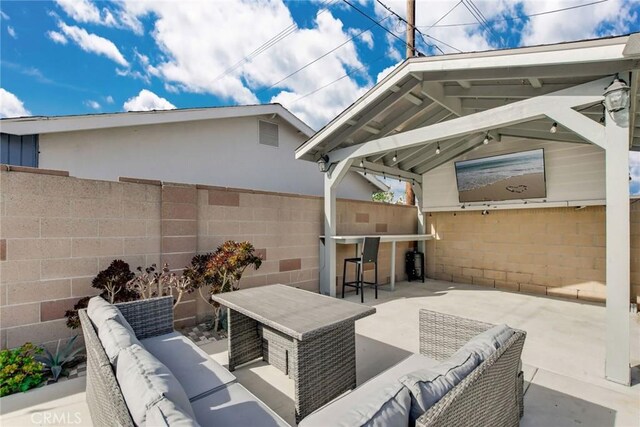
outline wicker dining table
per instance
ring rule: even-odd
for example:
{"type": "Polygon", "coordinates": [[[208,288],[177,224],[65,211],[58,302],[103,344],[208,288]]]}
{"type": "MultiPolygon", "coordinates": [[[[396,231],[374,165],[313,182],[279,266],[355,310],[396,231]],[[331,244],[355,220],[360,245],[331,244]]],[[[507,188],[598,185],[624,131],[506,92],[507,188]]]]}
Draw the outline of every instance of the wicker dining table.
{"type": "Polygon", "coordinates": [[[213,300],[228,308],[228,336],[229,370],[233,371],[237,366],[260,358],[279,369],[293,379],[295,392],[295,414],[296,422],[348,390],[356,387],[355,321],[375,313],[375,308],[338,299],[284,285],[277,284],[214,295],[213,300]]]}

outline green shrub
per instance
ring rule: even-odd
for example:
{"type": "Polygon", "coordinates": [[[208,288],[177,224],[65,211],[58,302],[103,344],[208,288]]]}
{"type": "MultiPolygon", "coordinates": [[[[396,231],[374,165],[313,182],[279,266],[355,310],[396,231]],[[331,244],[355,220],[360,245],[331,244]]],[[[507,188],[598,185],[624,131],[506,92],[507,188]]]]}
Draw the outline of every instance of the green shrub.
{"type": "Polygon", "coordinates": [[[0,397],[19,392],[25,392],[40,385],[44,380],[44,376],[42,364],[35,359],[36,355],[42,352],[41,348],[35,346],[31,343],[26,343],[20,347],[13,349],[0,351],[0,397]]]}

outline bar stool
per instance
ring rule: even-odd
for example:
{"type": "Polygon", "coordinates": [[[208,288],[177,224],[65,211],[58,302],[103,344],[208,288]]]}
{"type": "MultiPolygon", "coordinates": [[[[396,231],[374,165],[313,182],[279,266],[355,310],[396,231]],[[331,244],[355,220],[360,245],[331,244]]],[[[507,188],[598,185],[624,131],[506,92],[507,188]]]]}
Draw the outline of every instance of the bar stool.
{"type": "Polygon", "coordinates": [[[360,257],[348,258],[344,259],[343,276],[342,298],[344,298],[346,286],[355,287],[356,291],[356,296],[361,290],[361,302],[364,303],[364,284],[370,284],[375,286],[375,299],[378,299],[378,291],[377,287],[378,277],[378,267],[377,262],[380,237],[365,237],[364,240],[361,255],[360,257]],[[374,263],[375,267],[375,282],[364,282],[364,265],[369,263],[374,263]],[[356,280],[351,282],[346,282],[346,271],[347,263],[354,263],[356,266],[356,280]]]}

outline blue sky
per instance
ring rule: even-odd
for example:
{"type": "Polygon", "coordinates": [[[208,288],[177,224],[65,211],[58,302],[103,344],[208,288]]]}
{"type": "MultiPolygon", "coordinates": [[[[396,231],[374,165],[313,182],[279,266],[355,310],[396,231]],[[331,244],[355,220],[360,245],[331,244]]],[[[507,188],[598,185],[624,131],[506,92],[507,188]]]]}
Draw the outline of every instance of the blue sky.
{"type": "MultiPolygon", "coordinates": [[[[155,1],[125,0],[116,2],[83,0],[0,2],[0,117],[27,115],[58,115],[279,102],[316,129],[341,112],[404,58],[404,24],[384,6],[404,17],[405,0],[324,0],[302,1],[263,0],[155,1]]],[[[515,47],[630,33],[640,30],[640,3],[623,0],[520,0],[417,0],[416,24],[426,37],[418,36],[417,49],[425,55],[515,47]],[[478,23],[476,7],[488,24],[478,23]]],[[[640,192],[640,180],[633,187],[640,192]]],[[[640,170],[634,161],[634,174],[640,170]]]]}

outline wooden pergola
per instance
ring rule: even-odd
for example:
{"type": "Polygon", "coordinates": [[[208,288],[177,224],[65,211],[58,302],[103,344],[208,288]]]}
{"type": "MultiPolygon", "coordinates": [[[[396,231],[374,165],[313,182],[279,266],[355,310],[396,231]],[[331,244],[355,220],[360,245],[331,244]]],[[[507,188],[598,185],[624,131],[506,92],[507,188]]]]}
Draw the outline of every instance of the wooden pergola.
{"type": "MultiPolygon", "coordinates": [[[[636,132],[638,73],[640,69],[640,33],[629,36],[508,50],[417,58],[407,60],[295,151],[297,159],[326,162],[324,202],[325,212],[325,237],[336,236],[336,189],[349,169],[412,182],[416,196],[422,197],[422,184],[424,174],[480,146],[486,137],[496,140],[509,137],[579,144],[593,144],[605,151],[606,183],[606,337],[606,378],[625,385],[630,383],[630,335],[629,323],[630,275],[629,149],[640,149],[640,133],[636,132]],[[604,92],[617,74],[631,86],[629,120],[619,120],[625,112],[613,114],[603,111],[604,92]],[[557,133],[548,132],[553,123],[559,124],[557,133]]],[[[325,263],[321,271],[321,292],[335,296],[336,243],[328,237],[323,250],[325,263]]],[[[418,200],[419,223],[423,224],[421,204],[418,200]]]]}

